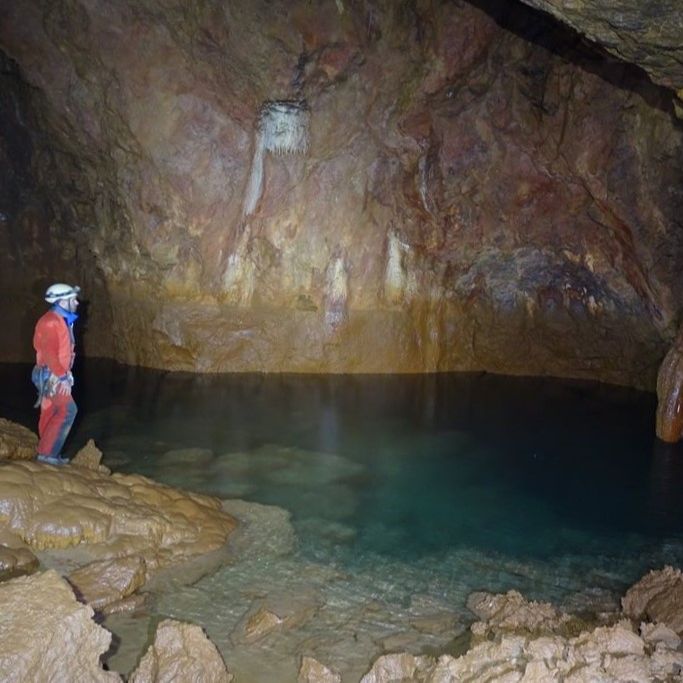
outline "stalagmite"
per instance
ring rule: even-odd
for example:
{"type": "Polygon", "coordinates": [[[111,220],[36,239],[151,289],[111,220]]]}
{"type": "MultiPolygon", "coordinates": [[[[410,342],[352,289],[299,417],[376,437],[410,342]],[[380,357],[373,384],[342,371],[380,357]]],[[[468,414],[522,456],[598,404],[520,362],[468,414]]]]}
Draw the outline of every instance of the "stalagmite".
{"type": "Polygon", "coordinates": [[[682,394],[683,384],[683,328],[681,328],[673,345],[665,357],[660,367],[657,380],[657,390],[658,402],[656,420],[656,434],[661,440],[672,443],[679,441],[683,435],[683,398],[682,394]]]}

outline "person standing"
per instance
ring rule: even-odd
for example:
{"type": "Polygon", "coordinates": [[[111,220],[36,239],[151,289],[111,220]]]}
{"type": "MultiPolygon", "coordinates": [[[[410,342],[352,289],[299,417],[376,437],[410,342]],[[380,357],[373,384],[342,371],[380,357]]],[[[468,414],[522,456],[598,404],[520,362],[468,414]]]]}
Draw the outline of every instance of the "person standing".
{"type": "Polygon", "coordinates": [[[44,298],[52,307],[38,319],[34,330],[33,343],[36,354],[36,364],[33,370],[32,379],[38,391],[36,406],[41,408],[38,429],[39,439],[36,460],[54,465],[62,465],[69,461],[61,456],[61,451],[77,413],[77,407],[72,395],[73,380],[72,369],[75,356],[75,343],[73,326],[78,317],[76,312],[79,302],[80,287],[56,282],[47,289],[44,298]]]}

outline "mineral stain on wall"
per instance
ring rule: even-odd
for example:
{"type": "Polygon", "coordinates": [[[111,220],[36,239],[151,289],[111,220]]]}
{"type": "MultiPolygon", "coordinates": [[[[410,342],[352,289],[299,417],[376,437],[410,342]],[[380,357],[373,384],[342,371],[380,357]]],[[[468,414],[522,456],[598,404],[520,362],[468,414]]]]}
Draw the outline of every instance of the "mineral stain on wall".
{"type": "Polygon", "coordinates": [[[470,370],[583,377],[654,389],[657,369],[676,333],[681,313],[683,184],[682,126],[669,82],[611,56],[596,44],[546,14],[519,3],[362,0],[335,4],[332,0],[203,2],[19,0],[0,7],[1,86],[0,91],[0,286],[6,294],[5,315],[20,324],[4,326],[0,334],[3,361],[29,359],[31,327],[47,280],[79,281],[89,302],[83,352],[147,366],[200,371],[392,372],[470,370]],[[263,154],[258,198],[249,194],[259,118],[266,102],[306,102],[307,154],[263,154]]]}

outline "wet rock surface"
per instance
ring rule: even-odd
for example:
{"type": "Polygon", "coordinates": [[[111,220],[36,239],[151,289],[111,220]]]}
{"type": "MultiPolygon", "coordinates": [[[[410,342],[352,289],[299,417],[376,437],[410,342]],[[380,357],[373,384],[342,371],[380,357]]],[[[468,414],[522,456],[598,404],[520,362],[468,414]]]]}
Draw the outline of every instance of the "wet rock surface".
{"type": "Polygon", "coordinates": [[[111,634],[92,620],[93,610],[77,601],[69,585],[53,570],[29,577],[22,577],[0,584],[0,669],[3,681],[21,683],[28,681],[36,682],[88,680],[97,683],[122,681],[117,673],[104,671],[99,660],[110,644],[111,634]]]}
{"type": "MultiPolygon", "coordinates": [[[[651,388],[680,317],[683,259],[678,221],[683,209],[680,123],[673,116],[670,89],[656,87],[644,74],[585,45],[570,31],[531,8],[505,2],[462,3],[328,2],[246,0],[225,4],[151,0],[47,5],[36,0],[5,3],[0,11],[0,47],[5,66],[0,111],[9,132],[2,149],[0,208],[7,229],[0,232],[0,286],[7,295],[8,315],[20,323],[0,329],[4,358],[27,360],[29,331],[42,305],[39,295],[49,272],[79,281],[91,302],[83,349],[133,364],[197,371],[406,372],[469,370],[591,378],[651,388]],[[281,156],[265,151],[261,197],[248,217],[242,214],[255,145],[255,122],[264,101],[305,99],[310,110],[310,144],[306,154],[281,156]]],[[[602,10],[597,2],[572,4],[576,20],[590,18],[620,38],[615,51],[640,50],[650,69],[649,28],[656,22],[663,47],[681,25],[663,10],[677,4],[660,0],[650,12],[624,0],[602,10]]],[[[667,53],[673,66],[667,88],[676,84],[677,41],[667,53]]]]}
{"type": "Polygon", "coordinates": [[[34,458],[37,450],[38,438],[32,431],[23,426],[4,418],[0,418],[0,461],[5,460],[30,460],[34,458]]]}
{"type": "Polygon", "coordinates": [[[174,681],[182,681],[202,683],[230,683],[233,679],[215,646],[198,626],[168,619],[161,622],[156,631],[153,643],[142,658],[138,667],[128,679],[130,683],[170,683],[174,681]]]}
{"type": "Polygon", "coordinates": [[[575,620],[569,615],[563,614],[548,605],[528,601],[518,594],[511,592],[506,595],[473,594],[469,602],[479,616],[491,619],[472,625],[473,635],[485,633],[487,638],[475,644],[462,656],[418,657],[405,653],[380,657],[362,680],[366,683],[386,683],[399,680],[409,680],[421,683],[520,681],[565,681],[575,683],[594,681],[631,681],[678,680],[683,669],[683,654],[678,636],[667,626],[643,622],[637,630],[631,622],[615,614],[612,625],[593,627],[585,624],[574,637],[568,636],[567,624],[575,620]]]}
{"type": "Polygon", "coordinates": [[[656,417],[656,435],[665,442],[672,443],[679,441],[683,435],[683,329],[682,329],[664,359],[660,367],[657,380],[657,393],[658,401],[656,417]]]}
{"type": "Polygon", "coordinates": [[[43,550],[78,547],[93,559],[139,555],[150,569],[214,550],[224,544],[235,527],[235,520],[223,512],[217,499],[181,491],[160,485],[140,476],[114,474],[110,476],[87,468],[67,466],[59,469],[33,462],[0,463],[0,525],[18,536],[33,549],[43,550]]]}
{"type": "Polygon", "coordinates": [[[93,562],[72,572],[68,577],[69,582],[74,588],[81,599],[96,610],[101,610],[128,597],[144,584],[146,579],[146,568],[144,560],[139,555],[93,562]]]}

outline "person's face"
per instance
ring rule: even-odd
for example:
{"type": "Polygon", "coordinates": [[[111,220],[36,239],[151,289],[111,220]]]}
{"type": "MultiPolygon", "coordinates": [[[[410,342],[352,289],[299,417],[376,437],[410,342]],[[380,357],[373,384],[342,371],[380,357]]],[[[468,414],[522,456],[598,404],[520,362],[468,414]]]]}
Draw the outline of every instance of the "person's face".
{"type": "Polygon", "coordinates": [[[78,298],[74,297],[74,298],[62,300],[59,303],[60,306],[71,313],[75,313],[79,304],[78,298]]]}

